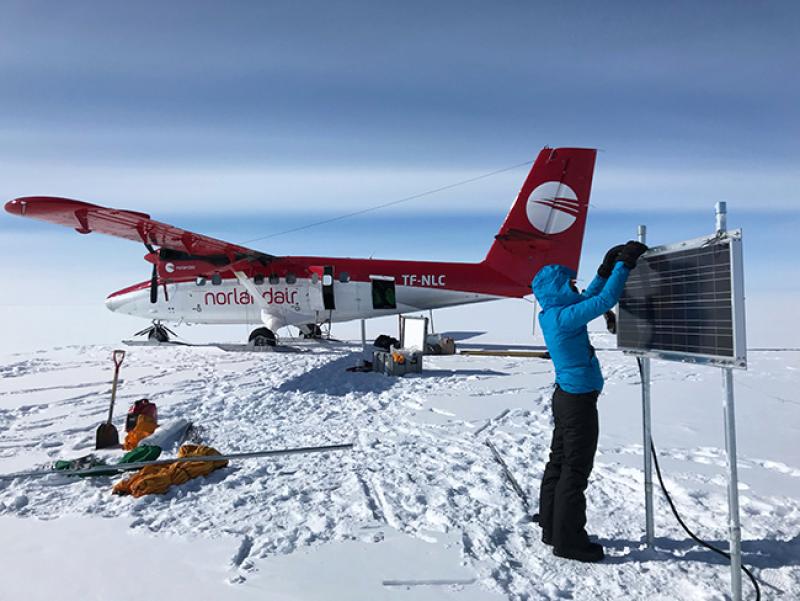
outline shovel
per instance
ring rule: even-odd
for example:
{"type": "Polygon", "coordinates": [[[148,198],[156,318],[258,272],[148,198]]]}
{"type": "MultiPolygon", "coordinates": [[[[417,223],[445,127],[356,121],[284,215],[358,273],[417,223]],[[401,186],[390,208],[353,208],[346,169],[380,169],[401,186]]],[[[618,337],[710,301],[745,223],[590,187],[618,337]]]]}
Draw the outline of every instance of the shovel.
{"type": "Polygon", "coordinates": [[[108,417],[107,421],[99,426],[96,433],[96,449],[119,446],[119,437],[117,429],[112,423],[113,410],[115,401],[119,371],[125,355],[125,350],[114,350],[112,357],[115,367],[112,387],[111,400],[108,417]]]}

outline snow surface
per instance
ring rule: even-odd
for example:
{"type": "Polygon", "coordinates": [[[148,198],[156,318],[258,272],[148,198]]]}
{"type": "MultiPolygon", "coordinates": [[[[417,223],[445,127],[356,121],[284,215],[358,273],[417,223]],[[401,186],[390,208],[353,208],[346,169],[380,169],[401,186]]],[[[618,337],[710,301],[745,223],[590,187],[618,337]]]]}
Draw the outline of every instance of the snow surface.
{"type": "MultiPolygon", "coordinates": [[[[111,495],[112,477],[72,480],[55,475],[37,479],[0,480],[0,545],[4,553],[0,599],[140,599],[143,573],[157,598],[318,600],[431,599],[727,599],[730,572],[722,559],[694,544],[680,529],[656,489],[656,551],[642,548],[644,522],[640,390],[635,359],[615,351],[599,351],[608,385],[600,400],[601,438],[588,494],[589,529],[606,547],[608,559],[590,566],[556,558],[542,542],[484,442],[492,440],[535,505],[550,436],[551,363],[537,359],[462,356],[426,358],[424,373],[395,379],[376,374],[345,372],[359,357],[359,348],[299,354],[227,353],[216,349],[132,347],[122,367],[115,422],[121,432],[127,405],[146,395],[158,404],[160,420],[186,418],[201,426],[205,441],[226,453],[355,441],[353,452],[241,461],[158,496],[136,499],[111,495]]],[[[749,370],[735,373],[744,562],[761,578],[763,598],[798,599],[800,592],[800,352],[751,352],[749,370]]],[[[110,346],[72,346],[6,356],[0,366],[0,474],[35,468],[59,458],[74,458],[93,451],[95,428],[107,416],[111,373],[110,346]]],[[[653,361],[654,436],[668,486],[684,518],[702,537],[727,547],[727,511],[721,380],[719,369],[653,361]]],[[[594,333],[597,348],[613,347],[612,337],[594,333]]],[[[745,597],[753,594],[745,579],[745,597]]]]}

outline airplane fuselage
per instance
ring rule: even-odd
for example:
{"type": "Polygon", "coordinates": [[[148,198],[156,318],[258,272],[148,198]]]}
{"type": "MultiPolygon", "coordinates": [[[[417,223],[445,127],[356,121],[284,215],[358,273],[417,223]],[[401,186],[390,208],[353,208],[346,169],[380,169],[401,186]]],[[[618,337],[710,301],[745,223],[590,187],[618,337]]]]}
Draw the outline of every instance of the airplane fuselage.
{"type": "Polygon", "coordinates": [[[111,311],[167,322],[197,324],[265,324],[272,329],[288,325],[320,324],[326,322],[340,322],[494,300],[506,297],[520,297],[531,292],[528,288],[515,283],[484,264],[399,261],[364,259],[337,259],[326,257],[284,257],[264,267],[260,273],[248,275],[247,287],[232,273],[223,273],[216,279],[194,276],[192,262],[165,263],[159,270],[159,292],[157,302],[151,303],[149,280],[111,294],[105,302],[111,311]]]}

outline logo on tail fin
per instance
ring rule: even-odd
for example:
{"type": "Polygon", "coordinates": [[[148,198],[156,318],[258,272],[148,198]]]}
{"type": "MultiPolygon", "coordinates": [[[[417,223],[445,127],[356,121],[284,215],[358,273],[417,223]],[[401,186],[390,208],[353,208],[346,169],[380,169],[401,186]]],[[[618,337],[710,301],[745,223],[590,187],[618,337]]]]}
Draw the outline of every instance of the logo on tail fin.
{"type": "Polygon", "coordinates": [[[557,181],[548,181],[536,187],[529,196],[526,209],[528,220],[534,228],[546,234],[557,234],[565,231],[573,225],[579,213],[579,202],[576,194],[568,185],[557,181]]]}

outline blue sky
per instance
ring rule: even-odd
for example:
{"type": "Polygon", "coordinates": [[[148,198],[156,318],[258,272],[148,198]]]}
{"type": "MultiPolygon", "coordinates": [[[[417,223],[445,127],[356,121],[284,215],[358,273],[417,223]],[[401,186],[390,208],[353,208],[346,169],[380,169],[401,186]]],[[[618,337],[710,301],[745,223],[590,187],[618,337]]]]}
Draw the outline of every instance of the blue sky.
{"type": "MultiPolygon", "coordinates": [[[[587,279],[606,246],[632,237],[637,223],[648,223],[653,243],[693,238],[712,229],[714,202],[727,200],[731,226],[743,226],[750,292],[797,293],[799,271],[792,237],[800,225],[800,34],[800,8],[793,2],[547,3],[517,2],[300,2],[6,2],[0,25],[0,198],[46,193],[150,212],[156,217],[238,242],[393,200],[533,159],[542,146],[576,145],[600,148],[582,271],[587,279]]],[[[526,174],[524,168],[336,225],[261,241],[256,246],[271,253],[480,259],[526,174]]],[[[123,241],[102,241],[0,215],[0,249],[18,255],[14,267],[38,285],[98,271],[91,287],[112,290],[146,275],[140,249],[123,241]]],[[[25,293],[18,281],[7,288],[7,298],[25,293]]]]}

